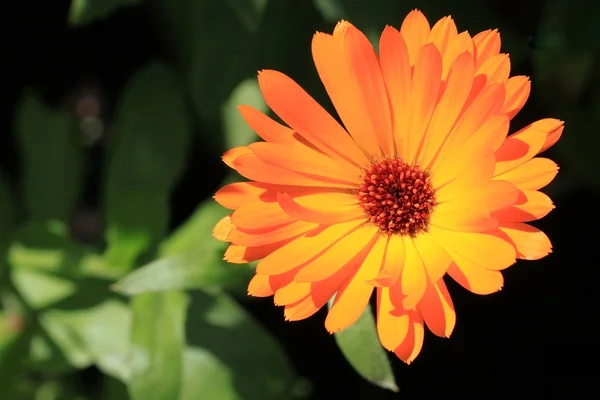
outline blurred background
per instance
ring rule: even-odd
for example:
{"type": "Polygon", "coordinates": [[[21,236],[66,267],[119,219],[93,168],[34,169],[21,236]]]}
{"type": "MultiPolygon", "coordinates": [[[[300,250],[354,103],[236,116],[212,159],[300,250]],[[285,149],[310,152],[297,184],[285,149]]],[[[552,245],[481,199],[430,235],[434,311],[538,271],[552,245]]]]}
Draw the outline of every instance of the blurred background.
{"type": "Polygon", "coordinates": [[[600,379],[600,328],[598,312],[599,263],[597,258],[600,193],[599,155],[600,98],[598,21],[600,5],[576,0],[369,0],[64,0],[9,2],[15,8],[3,13],[0,137],[0,399],[5,400],[94,400],[365,399],[428,398],[435,395],[501,399],[516,392],[538,395],[594,391],[600,379]],[[210,198],[222,183],[236,179],[219,160],[225,150],[257,139],[238,114],[236,104],[245,103],[267,112],[256,83],[257,69],[277,69],[291,76],[328,109],[333,110],[311,62],[310,43],[315,30],[331,32],[337,20],[347,19],[366,33],[375,45],[386,23],[397,27],[412,8],[421,8],[431,23],[451,14],[462,32],[499,28],[504,52],[511,53],[512,75],[526,74],[532,78],[532,96],[513,124],[514,131],[540,118],[553,117],[567,121],[562,139],[547,154],[562,167],[556,180],[545,191],[555,200],[556,210],[537,224],[553,241],[554,253],[537,262],[520,262],[505,272],[505,289],[491,296],[476,296],[449,282],[458,317],[457,326],[450,340],[426,334],[424,350],[410,367],[383,353],[369,328],[369,314],[360,320],[366,330],[335,338],[324,331],[324,310],[308,320],[288,324],[270,298],[256,299],[244,295],[253,266],[226,265],[221,259],[225,246],[210,237],[213,224],[227,213],[210,198]]]}

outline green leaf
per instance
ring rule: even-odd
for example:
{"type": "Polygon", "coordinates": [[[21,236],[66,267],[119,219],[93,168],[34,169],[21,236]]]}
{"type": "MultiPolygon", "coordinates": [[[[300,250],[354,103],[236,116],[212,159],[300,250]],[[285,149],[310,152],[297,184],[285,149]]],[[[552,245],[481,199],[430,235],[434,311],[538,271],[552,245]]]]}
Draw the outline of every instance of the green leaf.
{"type": "Polygon", "coordinates": [[[6,178],[4,174],[0,170],[0,280],[2,279],[4,270],[6,267],[6,253],[10,243],[16,223],[16,217],[13,197],[6,178]]]}
{"type": "MultiPolygon", "coordinates": [[[[32,369],[51,373],[64,372],[77,368],[83,368],[95,362],[103,369],[110,369],[110,361],[123,354],[126,349],[115,347],[121,343],[128,344],[129,330],[121,335],[123,341],[119,342],[117,332],[128,325],[119,319],[116,312],[95,325],[93,323],[97,312],[96,307],[110,297],[116,295],[109,290],[110,281],[84,277],[79,268],[80,263],[85,257],[85,250],[71,240],[66,226],[60,222],[33,222],[26,224],[19,230],[9,251],[9,260],[11,264],[11,281],[28,308],[38,311],[38,328],[33,335],[29,355],[29,364],[32,369]],[[103,344],[117,348],[111,354],[104,349],[93,351],[103,344]],[[103,368],[106,363],[109,367],[103,368]]],[[[121,377],[118,371],[113,374],[121,377]]]]}
{"type": "Polygon", "coordinates": [[[176,399],[180,398],[183,363],[183,354],[185,346],[185,322],[188,303],[186,294],[172,290],[171,292],[142,294],[132,298],[133,323],[132,328],[132,377],[128,387],[132,400],[151,400],[176,399]]]}
{"type": "Polygon", "coordinates": [[[221,206],[212,199],[209,199],[200,204],[191,217],[162,243],[160,247],[160,255],[175,255],[193,251],[197,249],[209,251],[220,251],[225,249],[227,244],[215,239],[212,235],[212,231],[216,223],[226,216],[230,211],[221,206]]]}
{"type": "Polygon", "coordinates": [[[105,256],[107,265],[122,272],[127,272],[137,265],[145,255],[153,255],[160,240],[164,237],[168,226],[170,193],[185,165],[190,129],[181,87],[174,73],[167,67],[159,63],[152,63],[140,70],[131,80],[125,89],[119,104],[109,162],[106,187],[106,208],[107,222],[106,239],[108,246],[105,256]]]}
{"type": "Polygon", "coordinates": [[[16,114],[16,125],[20,156],[23,170],[23,201],[27,211],[29,220],[51,220],[55,219],[65,222],[69,220],[79,195],[82,179],[83,148],[79,137],[75,118],[67,113],[47,107],[35,92],[28,90],[23,93],[16,114]]]}
{"type": "Polygon", "coordinates": [[[351,326],[334,334],[337,343],[340,349],[348,361],[361,376],[376,385],[397,392],[398,388],[391,368],[389,360],[378,338],[373,315],[370,307],[366,307],[360,318],[351,326]]]}
{"type": "Polygon", "coordinates": [[[76,368],[83,368],[95,363],[104,372],[124,381],[130,377],[130,367],[126,356],[129,349],[130,323],[130,313],[122,298],[109,291],[109,281],[94,278],[70,279],[63,277],[63,282],[67,282],[77,288],[75,292],[45,308],[38,316],[39,329],[33,337],[30,352],[30,368],[49,373],[66,372],[76,368]]]}
{"type": "Polygon", "coordinates": [[[245,292],[247,285],[253,274],[253,269],[246,265],[234,265],[223,261],[223,254],[228,244],[219,241],[212,237],[211,232],[216,223],[229,212],[212,199],[201,204],[195,213],[172,235],[163,243],[160,249],[163,257],[148,264],[130,273],[115,284],[114,289],[126,295],[132,295],[145,292],[153,292],[180,289],[212,288],[219,289],[228,289],[245,292]]]}
{"type": "Polygon", "coordinates": [[[68,24],[73,27],[79,27],[88,24],[97,20],[103,19],[109,16],[120,8],[135,6],[141,3],[143,0],[72,0],[68,18],[68,24]]]}
{"type": "Polygon", "coordinates": [[[81,369],[90,366],[92,361],[81,340],[70,328],[59,320],[50,311],[42,314],[38,317],[38,322],[43,332],[37,334],[32,338],[30,350],[29,361],[30,366],[36,370],[48,373],[62,373],[67,372],[73,369],[81,369]]]}
{"type": "Polygon", "coordinates": [[[21,334],[14,337],[7,343],[2,351],[0,359],[0,388],[2,388],[2,397],[8,399],[19,399],[28,398],[23,396],[18,386],[20,375],[23,371],[23,360],[26,356],[35,327],[33,324],[29,324],[22,332],[21,334]]]}
{"type": "Polygon", "coordinates": [[[12,266],[11,271],[12,282],[22,298],[31,309],[42,309],[74,293],[76,289],[76,283],[64,277],[76,276],[79,262],[83,256],[85,250],[70,239],[67,226],[63,223],[58,221],[34,222],[25,224],[16,234],[8,253],[8,260],[12,266]]]}
{"type": "MultiPolygon", "coordinates": [[[[69,305],[85,305],[86,301],[80,298],[73,298],[69,303],[65,303],[45,313],[44,318],[52,320],[54,324],[62,325],[63,329],[69,332],[71,341],[77,343],[92,363],[98,366],[104,373],[116,378],[123,382],[128,381],[132,373],[128,355],[130,348],[131,316],[130,310],[123,301],[113,298],[108,298],[92,306],[79,309],[69,309],[69,305]]],[[[83,283],[82,287],[94,291],[93,287],[83,283]]]]}
{"type": "Polygon", "coordinates": [[[211,289],[236,289],[246,286],[254,273],[252,268],[246,265],[238,266],[225,263],[222,259],[222,253],[209,252],[201,258],[194,254],[186,253],[181,255],[164,257],[150,263],[132,272],[117,282],[113,288],[120,293],[127,295],[133,295],[146,292],[160,292],[164,291],[205,288],[211,289]]]}
{"type": "Polygon", "coordinates": [[[185,357],[182,400],[197,400],[199,392],[205,394],[205,398],[215,399],[274,400],[295,398],[300,383],[282,348],[263,327],[254,320],[238,303],[225,293],[210,293],[198,291],[191,293],[190,310],[186,328],[189,347],[185,357]]]}

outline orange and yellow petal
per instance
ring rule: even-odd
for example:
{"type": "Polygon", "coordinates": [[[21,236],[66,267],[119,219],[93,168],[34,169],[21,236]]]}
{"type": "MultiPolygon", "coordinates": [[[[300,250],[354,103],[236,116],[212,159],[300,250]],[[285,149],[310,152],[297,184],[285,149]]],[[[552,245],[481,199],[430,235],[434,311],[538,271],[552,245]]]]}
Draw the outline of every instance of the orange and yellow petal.
{"type": "Polygon", "coordinates": [[[422,47],[429,42],[429,38],[431,30],[429,23],[423,13],[417,10],[413,10],[405,18],[401,26],[400,31],[406,43],[411,65],[415,64],[418,57],[418,54],[422,47]]]}
{"type": "Polygon", "coordinates": [[[260,111],[250,106],[244,105],[240,105],[238,108],[242,116],[250,128],[254,130],[255,133],[267,142],[281,144],[293,145],[299,141],[294,136],[294,131],[291,129],[275,121],[260,111]]]}
{"type": "Polygon", "coordinates": [[[479,33],[473,37],[473,41],[476,51],[476,65],[478,68],[491,58],[499,54],[501,46],[501,42],[500,35],[496,29],[492,30],[487,30],[479,33]]]}
{"type": "MultiPolygon", "coordinates": [[[[465,52],[456,58],[450,70],[443,93],[437,103],[426,133],[423,137],[422,142],[417,161],[421,165],[429,165],[440,149],[440,145],[444,143],[450,133],[462,110],[470,92],[475,70],[473,56],[469,53],[465,52]]],[[[399,104],[396,108],[401,108],[405,105],[399,104]]]]}
{"type": "Polygon", "coordinates": [[[456,323],[456,314],[452,300],[445,284],[443,280],[428,283],[427,289],[418,305],[418,311],[422,316],[425,323],[429,330],[436,335],[442,337],[450,337],[456,323]]]}
{"type": "Polygon", "coordinates": [[[504,222],[499,228],[502,232],[508,236],[513,244],[516,250],[518,258],[528,260],[536,260],[544,257],[552,252],[552,245],[549,239],[544,232],[530,225],[520,222],[504,222]]]}
{"type": "Polygon", "coordinates": [[[555,207],[551,199],[545,194],[541,192],[532,190],[522,190],[519,194],[519,198],[515,204],[500,210],[492,212],[492,216],[502,223],[503,222],[528,222],[537,220],[542,218],[555,208],[555,207]]]}
{"type": "Polygon", "coordinates": [[[408,128],[411,112],[411,88],[412,76],[411,67],[407,44],[399,31],[391,27],[387,26],[382,33],[379,46],[381,72],[383,77],[392,111],[393,133],[393,138],[397,155],[405,150],[407,139],[405,133],[408,128]]]}
{"type": "Polygon", "coordinates": [[[392,134],[392,122],[386,90],[376,53],[365,35],[346,21],[342,21],[335,27],[333,35],[318,33],[313,38],[312,49],[314,62],[320,77],[343,123],[351,136],[369,157],[379,157],[383,154],[394,155],[394,146],[392,134]]]}
{"type": "Polygon", "coordinates": [[[296,239],[283,246],[262,259],[257,266],[257,273],[268,275],[279,274],[291,270],[308,262],[323,252],[329,247],[340,240],[354,230],[358,228],[362,221],[350,221],[350,222],[338,224],[330,226],[322,226],[315,229],[308,230],[296,239]]]}
{"type": "Polygon", "coordinates": [[[325,321],[325,326],[328,331],[332,333],[342,330],[351,325],[357,320],[368,305],[369,300],[371,297],[374,287],[367,282],[377,275],[382,267],[387,243],[387,239],[383,236],[379,236],[355,275],[344,285],[339,289],[331,306],[325,321]]]}
{"type": "Polygon", "coordinates": [[[524,76],[516,76],[508,79],[505,86],[506,94],[505,102],[502,109],[502,113],[506,115],[511,119],[522,109],[529,96],[531,88],[531,83],[528,77],[524,76]]]}
{"type": "Polygon", "coordinates": [[[282,73],[271,70],[264,70],[259,73],[258,79],[260,88],[265,100],[272,110],[291,128],[310,143],[324,153],[339,160],[360,166],[364,165],[369,161],[360,148],[334,118],[294,81],[282,73]]]}

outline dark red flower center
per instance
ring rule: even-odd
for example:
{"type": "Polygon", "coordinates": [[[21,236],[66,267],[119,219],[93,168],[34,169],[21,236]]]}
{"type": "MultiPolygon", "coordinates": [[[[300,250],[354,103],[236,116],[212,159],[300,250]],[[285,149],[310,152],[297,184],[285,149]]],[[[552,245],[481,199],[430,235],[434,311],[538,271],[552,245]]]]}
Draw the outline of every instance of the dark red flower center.
{"type": "Polygon", "coordinates": [[[392,159],[386,159],[373,163],[369,168],[365,169],[364,180],[357,192],[360,204],[363,208],[370,222],[378,226],[381,230],[390,234],[398,234],[414,236],[419,233],[427,230],[432,210],[436,203],[435,194],[432,187],[428,173],[422,170],[417,166],[412,166],[397,158],[392,159]]]}

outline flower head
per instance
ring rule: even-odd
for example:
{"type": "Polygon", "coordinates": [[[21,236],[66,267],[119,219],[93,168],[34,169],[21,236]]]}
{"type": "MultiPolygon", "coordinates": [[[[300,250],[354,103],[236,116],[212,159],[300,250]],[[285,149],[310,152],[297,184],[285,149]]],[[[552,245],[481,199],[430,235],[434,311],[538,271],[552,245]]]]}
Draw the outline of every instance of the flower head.
{"type": "Polygon", "coordinates": [[[531,84],[525,76],[510,77],[509,55],[500,53],[500,35],[493,29],[471,36],[466,32],[459,33],[451,17],[442,18],[432,28],[422,13],[415,10],[408,15],[399,30],[388,26],[382,33],[378,55],[364,34],[344,20],[337,24],[333,34],[316,33],[311,47],[317,70],[343,126],[290,78],[279,72],[264,69],[257,78],[266,103],[288,126],[284,126],[249,106],[239,106],[246,121],[264,141],[229,150],[222,159],[250,182],[233,183],[220,189],[214,197],[220,204],[234,211],[215,226],[214,236],[231,243],[224,256],[231,264],[260,260],[248,291],[253,296],[274,296],[274,303],[285,307],[285,319],[298,320],[309,317],[335,296],[324,325],[332,333],[350,326],[362,314],[374,290],[377,296],[377,328],[382,345],[407,363],[415,359],[423,344],[424,324],[436,335],[449,337],[455,324],[455,311],[443,278],[447,274],[472,293],[489,294],[500,290],[504,282],[501,271],[521,259],[538,259],[552,252],[550,242],[544,233],[526,223],[544,217],[553,207],[552,201],[538,190],[551,182],[559,169],[553,161],[535,156],[554,144],[563,132],[561,120],[542,119],[508,136],[510,121],[526,102],[531,84]]]}

